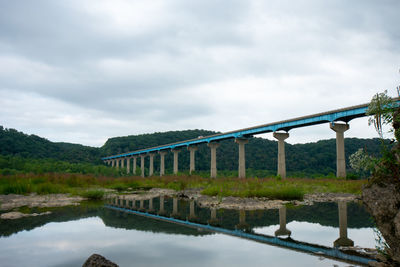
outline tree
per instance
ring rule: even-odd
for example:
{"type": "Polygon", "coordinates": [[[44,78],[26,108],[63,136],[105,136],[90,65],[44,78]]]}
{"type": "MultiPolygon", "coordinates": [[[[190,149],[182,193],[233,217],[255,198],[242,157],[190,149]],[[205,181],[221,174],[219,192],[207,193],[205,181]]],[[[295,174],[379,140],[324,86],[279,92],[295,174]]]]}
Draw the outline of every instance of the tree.
{"type": "MultiPolygon", "coordinates": [[[[373,124],[379,136],[383,139],[383,125],[389,125],[395,122],[400,124],[400,117],[399,119],[397,100],[392,98],[387,95],[387,89],[382,93],[377,93],[372,99],[368,107],[367,111],[367,115],[371,116],[368,121],[369,125],[373,124]]],[[[400,137],[398,132],[396,132],[396,126],[395,131],[395,137],[398,142],[400,137]]],[[[400,97],[400,87],[397,87],[397,91],[400,97]]]]}

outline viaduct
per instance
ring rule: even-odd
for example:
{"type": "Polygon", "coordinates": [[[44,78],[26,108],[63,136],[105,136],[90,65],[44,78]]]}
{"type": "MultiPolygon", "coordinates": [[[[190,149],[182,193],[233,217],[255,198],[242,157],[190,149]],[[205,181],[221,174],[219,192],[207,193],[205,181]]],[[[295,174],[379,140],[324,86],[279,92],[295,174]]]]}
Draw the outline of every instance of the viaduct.
{"type": "Polygon", "coordinates": [[[219,141],[231,139],[239,146],[238,165],[238,174],[239,178],[246,178],[245,146],[248,142],[248,138],[252,137],[253,135],[272,132],[274,137],[278,140],[278,163],[277,174],[284,178],[286,177],[285,148],[284,140],[288,138],[291,129],[326,123],[329,123],[329,126],[336,134],[337,168],[336,177],[346,177],[346,166],[344,144],[344,132],[349,129],[349,122],[353,119],[366,116],[369,103],[359,105],[301,117],[252,127],[203,137],[178,142],[134,151],[102,158],[105,163],[116,168],[125,168],[125,162],[127,173],[130,173],[130,160],[133,159],[133,173],[136,173],[137,158],[140,157],[141,176],[144,177],[144,167],[145,157],[149,156],[150,161],[149,172],[149,176],[154,175],[154,168],[153,161],[156,154],[160,155],[160,176],[165,175],[165,154],[171,151],[173,154],[173,170],[174,174],[178,174],[178,153],[184,148],[190,151],[190,174],[195,170],[195,153],[198,149],[198,145],[207,144],[211,151],[211,166],[210,175],[212,179],[217,177],[216,151],[219,146],[219,141]]]}

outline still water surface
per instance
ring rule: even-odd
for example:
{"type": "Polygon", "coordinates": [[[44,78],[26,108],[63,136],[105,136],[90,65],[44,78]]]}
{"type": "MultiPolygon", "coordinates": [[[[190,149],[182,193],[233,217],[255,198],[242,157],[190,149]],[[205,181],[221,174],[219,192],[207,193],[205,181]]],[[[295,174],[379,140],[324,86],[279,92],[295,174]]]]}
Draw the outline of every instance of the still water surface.
{"type": "MultiPolygon", "coordinates": [[[[319,255],[305,253],[218,233],[214,233],[148,218],[106,208],[102,205],[89,204],[78,207],[68,207],[54,210],[51,215],[19,219],[15,221],[7,220],[0,221],[0,266],[80,266],[93,253],[100,254],[121,266],[336,266],[351,266],[358,265],[326,258],[319,255]]],[[[320,203],[312,206],[296,207],[287,207],[286,217],[287,221],[286,228],[291,231],[291,238],[298,241],[332,247],[334,242],[339,236],[338,204],[334,203],[320,203]]],[[[218,227],[233,229],[245,223],[248,232],[273,236],[276,230],[280,228],[278,210],[248,211],[244,212],[244,218],[240,218],[240,212],[235,210],[217,210],[218,227]]],[[[355,246],[375,248],[375,241],[372,224],[366,211],[358,203],[348,203],[347,208],[348,237],[353,241],[355,246]]],[[[195,206],[196,222],[205,224],[212,216],[210,210],[195,206]]],[[[185,220],[190,213],[190,204],[186,201],[179,201],[179,216],[185,220]]],[[[173,200],[166,198],[164,203],[167,218],[173,211],[173,200]]],[[[154,199],[154,208],[160,204],[154,199]]]]}

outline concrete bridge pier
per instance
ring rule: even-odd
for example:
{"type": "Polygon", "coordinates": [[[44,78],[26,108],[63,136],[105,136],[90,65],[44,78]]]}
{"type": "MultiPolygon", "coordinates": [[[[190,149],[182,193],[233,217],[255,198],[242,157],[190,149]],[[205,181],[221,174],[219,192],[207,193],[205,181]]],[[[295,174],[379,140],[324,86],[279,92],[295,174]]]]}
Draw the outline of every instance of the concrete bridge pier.
{"type": "Polygon", "coordinates": [[[110,160],[111,162],[111,167],[115,167],[115,160],[110,160]]]}
{"type": "Polygon", "coordinates": [[[178,174],[178,153],[181,151],[179,150],[174,149],[172,150],[174,158],[173,167],[173,172],[175,175],[178,174]]]}
{"type": "Polygon", "coordinates": [[[150,198],[149,201],[149,207],[148,212],[154,212],[153,203],[153,198],[150,198]]]}
{"type": "Polygon", "coordinates": [[[116,168],[119,169],[120,159],[116,159],[116,168]]]}
{"type": "Polygon", "coordinates": [[[141,199],[139,201],[139,209],[140,211],[144,211],[145,210],[144,207],[144,201],[145,200],[141,199]]]}
{"type": "Polygon", "coordinates": [[[172,217],[177,217],[179,216],[178,207],[178,199],[177,197],[173,197],[173,210],[171,214],[172,217]]]}
{"type": "Polygon", "coordinates": [[[136,175],[137,161],[137,156],[133,156],[132,159],[133,157],[132,171],[133,175],[136,175]]]}
{"type": "Polygon", "coordinates": [[[239,212],[239,223],[235,226],[237,230],[238,229],[245,229],[249,228],[249,226],[246,222],[246,211],[244,209],[240,209],[239,212]]]}
{"type": "Polygon", "coordinates": [[[212,143],[208,143],[208,147],[210,147],[211,151],[211,162],[210,177],[212,178],[216,178],[217,176],[217,171],[216,154],[216,150],[220,145],[221,144],[214,142],[210,142],[212,143]]]}
{"type": "Polygon", "coordinates": [[[339,222],[339,238],[333,242],[335,247],[344,246],[354,246],[354,242],[350,239],[348,238],[347,233],[347,203],[344,201],[340,201],[338,202],[339,222]]]}
{"type": "Polygon", "coordinates": [[[190,154],[190,173],[191,175],[194,170],[195,172],[195,153],[198,149],[198,147],[196,146],[188,146],[187,149],[189,150],[190,154]]]}
{"type": "Polygon", "coordinates": [[[195,220],[197,217],[195,213],[195,202],[196,201],[192,200],[190,202],[189,220],[195,220]]]}
{"type": "Polygon", "coordinates": [[[165,151],[160,151],[158,152],[160,156],[160,176],[166,175],[165,174],[165,155],[168,153],[165,151]]]}
{"type": "Polygon", "coordinates": [[[154,170],[154,153],[149,153],[148,152],[150,161],[149,170],[149,176],[153,176],[154,170]]]}
{"type": "Polygon", "coordinates": [[[242,138],[236,138],[235,141],[239,146],[239,155],[238,170],[238,174],[239,178],[245,178],[246,176],[245,156],[245,144],[249,143],[248,139],[242,138]]]}
{"type": "Polygon", "coordinates": [[[122,168],[126,167],[125,166],[125,158],[122,158],[120,159],[121,167],[122,168]]]}
{"type": "Polygon", "coordinates": [[[290,238],[291,232],[291,231],[286,228],[286,206],[284,205],[279,208],[279,215],[280,227],[279,229],[275,231],[275,236],[289,236],[290,238]]]}
{"type": "Polygon", "coordinates": [[[124,202],[124,207],[127,208],[129,207],[129,199],[125,197],[124,196],[125,204],[124,202]]]}
{"type": "Polygon", "coordinates": [[[286,178],[286,172],[285,153],[285,145],[284,140],[288,138],[289,137],[289,133],[285,132],[274,132],[273,135],[274,138],[278,139],[278,170],[277,175],[280,175],[281,178],[286,178]]]}
{"type": "Polygon", "coordinates": [[[141,177],[143,177],[144,179],[145,175],[145,156],[147,155],[142,154],[140,155],[141,159],[141,177]]]}
{"type": "Polygon", "coordinates": [[[127,174],[131,173],[130,172],[130,161],[131,157],[126,157],[126,161],[127,165],[126,166],[127,174]]]}
{"type": "Polygon", "coordinates": [[[212,225],[217,225],[219,222],[217,218],[217,209],[215,207],[211,207],[210,209],[211,215],[210,219],[208,221],[209,224],[212,225]]]}
{"type": "Polygon", "coordinates": [[[160,206],[159,210],[158,215],[165,215],[164,202],[164,196],[160,196],[160,206]]]}
{"type": "Polygon", "coordinates": [[[341,177],[345,178],[346,176],[346,163],[345,158],[344,137],[344,132],[348,130],[350,125],[346,124],[330,123],[330,128],[334,131],[336,132],[336,141],[337,161],[337,177],[341,177]]]}
{"type": "Polygon", "coordinates": [[[131,204],[132,209],[136,209],[136,199],[132,199],[132,206],[131,204]]]}

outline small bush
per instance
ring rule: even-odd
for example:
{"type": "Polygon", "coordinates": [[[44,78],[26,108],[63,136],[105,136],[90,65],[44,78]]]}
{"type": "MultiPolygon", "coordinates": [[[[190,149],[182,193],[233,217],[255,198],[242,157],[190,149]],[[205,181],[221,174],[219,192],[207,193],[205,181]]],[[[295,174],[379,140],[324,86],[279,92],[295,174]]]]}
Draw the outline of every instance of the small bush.
{"type": "Polygon", "coordinates": [[[116,183],[116,184],[111,185],[110,188],[118,191],[119,192],[125,190],[129,187],[127,184],[120,183],[116,183]]]}
{"type": "Polygon", "coordinates": [[[100,190],[88,190],[90,191],[86,191],[81,194],[81,196],[82,196],[91,200],[100,200],[102,199],[104,195],[104,191],[100,190]]]}

